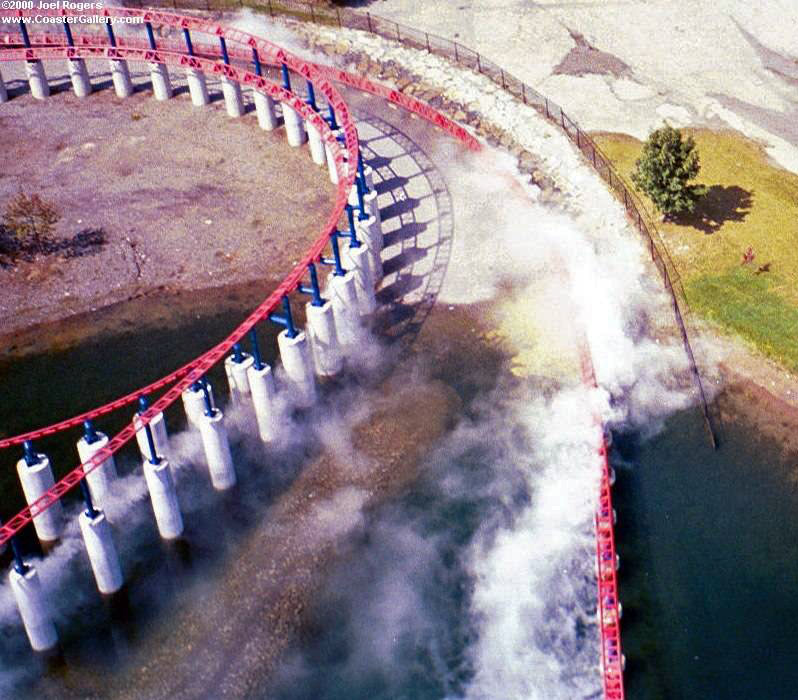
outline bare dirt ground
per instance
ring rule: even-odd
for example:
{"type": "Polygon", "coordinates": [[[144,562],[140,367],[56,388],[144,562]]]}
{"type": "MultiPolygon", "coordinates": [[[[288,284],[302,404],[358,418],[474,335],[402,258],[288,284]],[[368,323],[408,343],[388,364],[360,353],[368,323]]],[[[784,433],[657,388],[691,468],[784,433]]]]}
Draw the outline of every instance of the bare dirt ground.
{"type": "Polygon", "coordinates": [[[148,75],[138,72],[134,79],[138,89],[133,96],[122,101],[108,88],[105,64],[90,65],[96,92],[82,101],[69,92],[65,68],[54,62],[47,65],[54,94],[45,104],[32,99],[12,69],[3,69],[12,98],[0,111],[4,163],[0,175],[0,209],[16,192],[35,193],[56,206],[61,216],[55,235],[65,240],[86,229],[103,229],[107,242],[76,257],[55,254],[0,270],[0,328],[5,334],[38,322],[86,311],[160,288],[198,289],[261,278],[282,278],[318,234],[335,196],[326,170],[312,164],[306,149],[290,149],[281,130],[270,132],[259,130],[253,113],[236,120],[226,116],[218,85],[208,81],[216,99],[207,108],[194,108],[176,70],[172,73],[177,96],[163,104],[152,99],[148,75]]]}

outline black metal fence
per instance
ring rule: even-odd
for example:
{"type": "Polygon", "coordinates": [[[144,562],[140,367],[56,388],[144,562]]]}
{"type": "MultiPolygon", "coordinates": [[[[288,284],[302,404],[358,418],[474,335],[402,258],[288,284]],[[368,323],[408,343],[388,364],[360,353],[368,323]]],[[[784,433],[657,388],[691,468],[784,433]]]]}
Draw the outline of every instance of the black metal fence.
{"type": "Polygon", "coordinates": [[[247,7],[275,16],[288,17],[341,28],[358,29],[446,58],[486,76],[520,101],[535,108],[548,119],[558,125],[578,147],[626,208],[628,215],[643,236],[652,258],[672,299],[674,314],[695,382],[710,440],[716,445],[715,431],[703,385],[689,338],[684,318],[689,312],[689,307],[679,275],[651,215],[634,190],[615,169],[610,160],[590,137],[555,103],[481,54],[457,42],[364,12],[292,0],[125,0],[126,5],[141,7],[157,7],[214,11],[232,10],[247,7]]]}

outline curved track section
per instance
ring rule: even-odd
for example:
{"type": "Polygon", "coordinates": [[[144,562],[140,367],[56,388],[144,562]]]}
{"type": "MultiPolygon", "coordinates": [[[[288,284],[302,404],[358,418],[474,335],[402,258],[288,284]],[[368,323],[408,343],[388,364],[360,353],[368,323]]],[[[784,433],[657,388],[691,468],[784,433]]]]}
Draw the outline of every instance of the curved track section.
{"type": "MultiPolygon", "coordinates": [[[[478,141],[465,130],[427,105],[363,78],[340,71],[322,68],[304,60],[263,39],[198,18],[160,12],[106,8],[100,13],[107,18],[139,18],[152,29],[163,26],[195,31],[231,42],[230,49],[218,47],[211,54],[221,56],[225,53],[240,59],[245,56],[273,65],[283,65],[310,81],[334,109],[344,135],[344,148],[340,146],[327,121],[296,94],[251,71],[208,57],[178,50],[175,42],[156,49],[139,46],[115,46],[98,35],[82,36],[73,32],[74,45],[69,45],[65,37],[49,34],[28,36],[29,46],[15,47],[13,34],[3,35],[3,42],[7,48],[0,49],[0,62],[88,58],[100,58],[158,63],[198,69],[218,75],[267,95],[293,109],[305,120],[317,128],[333,152],[339,180],[335,204],[321,233],[302,259],[271,294],[222,342],[168,375],[119,399],[63,421],[0,441],[0,449],[6,448],[63,431],[131,404],[141,396],[170,387],[140,417],[141,425],[145,425],[179,398],[182,392],[218,363],[251,328],[274,312],[285,297],[296,290],[307,273],[309,265],[319,262],[341,217],[354,181],[355,169],[347,167],[347,163],[356,163],[359,155],[357,132],[347,105],[331,83],[329,77],[382,97],[430,121],[474,150],[480,149],[478,141]]],[[[35,517],[49,508],[106,459],[132,439],[138,428],[131,422],[88,461],[74,468],[47,492],[0,527],[0,545],[6,543],[35,517]]],[[[55,16],[77,16],[85,13],[62,9],[57,12],[35,12],[55,16]]],[[[14,11],[13,15],[21,18],[33,16],[35,11],[14,11]]],[[[25,40],[18,35],[17,44],[25,40]]]]}
{"type": "MultiPolygon", "coordinates": [[[[355,178],[355,164],[361,152],[357,132],[350,110],[332,83],[338,83],[373,94],[421,117],[475,151],[480,144],[468,131],[428,105],[401,92],[338,69],[307,62],[268,41],[201,18],[156,11],[108,8],[95,13],[107,18],[136,19],[150,28],[167,27],[203,35],[190,50],[174,39],[161,40],[157,49],[135,37],[123,36],[111,41],[97,33],[62,35],[55,33],[0,33],[0,62],[99,58],[163,64],[200,70],[245,85],[290,107],[317,129],[333,154],[339,185],[333,209],[313,245],[273,292],[221,343],[169,374],[118,399],[66,420],[0,441],[0,450],[64,431],[132,404],[139,397],[167,389],[139,418],[145,425],[179,398],[182,392],[218,363],[251,328],[268,317],[286,297],[301,285],[310,265],[319,262],[338,225],[355,178]],[[326,120],[297,94],[244,67],[254,61],[273,66],[283,66],[309,81],[334,109],[344,135],[342,148],[326,120]]],[[[613,700],[624,698],[613,516],[607,450],[598,420],[597,433],[602,472],[596,521],[599,623],[601,634],[601,663],[605,697],[613,700]]],[[[0,527],[0,545],[6,543],[36,516],[46,510],[134,436],[137,429],[131,422],[87,462],[76,467],[40,498],[0,527]]],[[[0,13],[22,19],[36,14],[65,17],[86,14],[71,10],[49,11],[20,11],[0,13]]],[[[590,354],[583,343],[582,352],[583,379],[588,388],[596,385],[590,354]]],[[[436,279],[445,272],[445,264],[434,271],[436,279]]]]}

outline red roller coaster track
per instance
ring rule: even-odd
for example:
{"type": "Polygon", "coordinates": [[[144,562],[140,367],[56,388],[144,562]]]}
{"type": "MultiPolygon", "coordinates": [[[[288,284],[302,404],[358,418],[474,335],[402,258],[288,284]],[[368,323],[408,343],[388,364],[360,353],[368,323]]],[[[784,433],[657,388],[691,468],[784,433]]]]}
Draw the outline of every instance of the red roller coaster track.
{"type": "MultiPolygon", "coordinates": [[[[115,47],[97,33],[81,34],[75,30],[85,25],[72,24],[74,45],[67,45],[64,35],[49,33],[30,33],[30,47],[21,46],[20,34],[0,33],[0,62],[87,58],[143,61],[201,69],[250,87],[288,105],[316,127],[333,152],[339,179],[335,204],[319,236],[301,260],[270,295],[221,343],[169,374],[125,396],[71,418],[0,441],[0,450],[64,431],[134,403],[140,396],[170,387],[139,418],[144,425],[179,398],[182,392],[222,359],[250,329],[277,308],[283,298],[297,289],[310,263],[318,262],[343,212],[354,178],[354,168],[346,169],[344,153],[326,121],[296,94],[250,71],[220,61],[221,49],[216,45],[197,42],[192,56],[176,40],[163,39],[155,50],[141,40],[119,35],[115,47]]],[[[359,148],[356,128],[344,100],[332,85],[333,81],[374,94],[424,118],[471,149],[479,150],[480,144],[468,131],[425,103],[400,92],[345,71],[308,62],[263,39],[201,18],[149,10],[109,8],[90,13],[110,18],[137,18],[154,26],[186,29],[229,42],[228,55],[239,63],[250,61],[254,48],[263,64],[284,65],[311,82],[333,107],[345,135],[344,148],[350,164],[357,161],[359,148]]],[[[620,700],[624,698],[613,516],[606,447],[600,425],[597,430],[601,468],[599,503],[595,518],[598,580],[598,614],[601,642],[601,665],[605,699],[620,700]]],[[[87,462],[73,469],[40,498],[0,527],[0,545],[5,543],[132,438],[138,429],[130,422],[87,462]]],[[[0,12],[0,16],[31,18],[35,15],[76,16],[87,13],[70,10],[0,12]]],[[[582,349],[583,380],[589,388],[597,385],[589,351],[584,343],[582,349]]]]}

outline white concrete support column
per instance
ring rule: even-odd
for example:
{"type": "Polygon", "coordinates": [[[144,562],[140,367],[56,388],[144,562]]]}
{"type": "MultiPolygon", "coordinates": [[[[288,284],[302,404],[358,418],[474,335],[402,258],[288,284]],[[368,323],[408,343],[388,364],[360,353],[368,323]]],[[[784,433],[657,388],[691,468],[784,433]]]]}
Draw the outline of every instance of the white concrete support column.
{"type": "Polygon", "coordinates": [[[91,93],[92,88],[87,67],[84,59],[68,59],[68,69],[74,93],[77,97],[82,98],[86,97],[91,93]]]}
{"type": "MultiPolygon", "coordinates": [[[[199,420],[205,410],[204,392],[198,384],[195,389],[193,385],[182,392],[181,396],[187,420],[190,426],[199,428],[199,420]]],[[[213,390],[209,383],[208,388],[209,396],[211,400],[211,404],[214,405],[213,390]]]]}
{"type": "MultiPolygon", "coordinates": [[[[331,182],[338,185],[339,179],[338,174],[335,166],[335,162],[333,152],[333,148],[329,145],[325,143],[325,149],[329,175],[331,182]]],[[[344,155],[344,167],[347,168],[346,159],[346,150],[343,144],[339,141],[337,142],[344,155]]],[[[331,132],[337,137],[343,134],[343,130],[338,129],[331,132]]]]}
{"type": "Polygon", "coordinates": [[[161,63],[149,62],[151,80],[154,96],[156,100],[163,101],[170,99],[173,93],[167,66],[161,63]]]}
{"type": "Polygon", "coordinates": [[[371,270],[370,255],[368,248],[364,243],[360,242],[360,246],[354,247],[347,245],[344,250],[345,266],[355,272],[356,293],[358,310],[361,316],[370,316],[376,309],[376,303],[373,274],[371,270]]]}
{"type": "Polygon", "coordinates": [[[32,96],[36,99],[42,100],[47,98],[50,94],[49,86],[43,64],[40,60],[26,61],[26,72],[32,96]]]}
{"type": "Polygon", "coordinates": [[[143,465],[144,473],[149,492],[158,530],[163,539],[175,539],[183,533],[183,521],[178,502],[173,477],[167,460],[162,458],[155,465],[145,458],[143,465]]]}
{"type": "Polygon", "coordinates": [[[204,72],[199,69],[189,67],[185,71],[191,99],[193,105],[199,107],[209,104],[209,96],[204,72]]]}
{"type": "Polygon", "coordinates": [[[282,108],[286,132],[289,145],[293,147],[299,147],[303,145],[307,139],[307,135],[305,131],[303,118],[296,111],[285,103],[282,103],[282,108]]]}
{"type": "Polygon", "coordinates": [[[249,384],[260,437],[262,441],[269,442],[275,439],[278,433],[278,427],[279,411],[277,403],[277,393],[271,366],[265,365],[258,371],[253,365],[247,369],[249,384]]]}
{"type": "Polygon", "coordinates": [[[376,190],[372,190],[364,198],[364,206],[366,213],[375,217],[380,227],[382,226],[382,220],[376,190]]]}
{"type": "Polygon", "coordinates": [[[227,432],[223,422],[223,412],[216,408],[211,416],[204,413],[200,418],[199,427],[213,489],[218,490],[226,490],[236,485],[236,475],[232,457],[230,450],[227,432]]]}
{"type": "Polygon", "coordinates": [[[273,97],[262,93],[253,88],[253,96],[258,123],[261,129],[270,131],[276,129],[278,124],[273,97]]]}
{"type": "Polygon", "coordinates": [[[8,96],[5,84],[0,72],[0,103],[4,103],[8,101],[8,96]]]}
{"type": "MultiPolygon", "coordinates": [[[[24,458],[19,460],[17,464],[18,473],[28,506],[32,504],[54,485],[54,479],[50,462],[45,454],[36,453],[36,464],[29,466],[24,458]]],[[[46,543],[53,542],[59,539],[64,527],[62,502],[57,501],[46,510],[33,518],[33,523],[39,540],[46,543]]]]}
{"type": "Polygon", "coordinates": [[[224,367],[230,390],[231,399],[233,403],[240,404],[248,401],[251,393],[248,377],[248,369],[254,365],[254,358],[250,355],[246,353],[242,353],[242,358],[241,362],[236,362],[233,355],[227,357],[224,362],[224,367]]]}
{"type": "MultiPolygon", "coordinates": [[[[156,451],[156,455],[163,457],[168,455],[170,451],[168,434],[167,433],[164,415],[161,411],[149,423],[151,430],[156,451]]],[[[144,459],[147,460],[151,457],[146,435],[146,431],[138,419],[138,414],[135,414],[133,419],[135,427],[137,428],[136,437],[140,451],[144,459]]]]}
{"type": "MultiPolygon", "coordinates": [[[[117,470],[114,457],[112,454],[85,477],[88,485],[93,503],[99,508],[103,507],[109,495],[111,484],[117,477],[117,470]]],[[[85,464],[95,454],[109,444],[109,437],[103,433],[96,431],[97,440],[89,443],[84,435],[77,443],[77,448],[81,462],[85,464]]]]}
{"type": "Polygon", "coordinates": [[[244,113],[244,106],[241,87],[239,83],[225,76],[221,77],[222,88],[227,114],[231,117],[241,117],[244,113]]]}
{"type": "Polygon", "coordinates": [[[355,277],[355,273],[349,269],[344,276],[329,275],[326,296],[331,300],[335,321],[337,335],[339,342],[342,347],[350,346],[356,343],[360,336],[360,327],[355,277]]]}
{"type": "Polygon", "coordinates": [[[116,592],[123,586],[123,578],[116,548],[114,544],[110,527],[103,510],[96,510],[94,517],[90,517],[85,510],[79,515],[79,524],[97,586],[100,593],[108,595],[116,592]]]}
{"type": "Polygon", "coordinates": [[[133,85],[131,79],[127,62],[124,60],[111,59],[109,63],[111,72],[112,80],[117,97],[122,98],[126,98],[133,94],[133,85]]]}
{"type": "Polygon", "coordinates": [[[314,404],[316,393],[312,354],[307,336],[304,332],[298,332],[296,336],[290,339],[287,330],[283,330],[278,336],[278,346],[283,365],[294,390],[293,396],[294,402],[299,408],[306,408],[314,404]]]}
{"type": "Polygon", "coordinates": [[[32,565],[27,565],[24,573],[19,573],[16,569],[12,569],[9,575],[9,582],[29,640],[34,651],[45,651],[54,648],[59,640],[37,571],[32,565]]]}
{"type": "Polygon", "coordinates": [[[328,300],[318,307],[309,302],[306,305],[307,330],[310,341],[316,374],[324,377],[337,375],[342,370],[343,360],[336,330],[332,302],[328,300]]]}
{"type": "Polygon", "coordinates": [[[309,122],[306,122],[306,128],[308,136],[311,155],[313,162],[321,166],[326,165],[326,150],[324,142],[318,129],[309,122]]]}
{"type": "Polygon", "coordinates": [[[356,218],[356,229],[359,237],[365,244],[369,250],[371,267],[375,286],[381,282],[384,276],[381,252],[383,248],[383,238],[381,225],[374,216],[370,216],[362,220],[356,218]]]}

